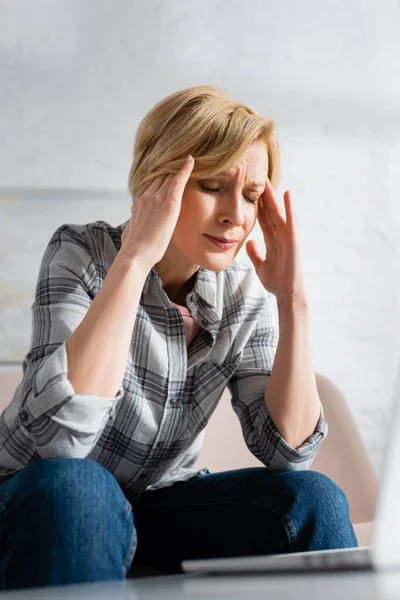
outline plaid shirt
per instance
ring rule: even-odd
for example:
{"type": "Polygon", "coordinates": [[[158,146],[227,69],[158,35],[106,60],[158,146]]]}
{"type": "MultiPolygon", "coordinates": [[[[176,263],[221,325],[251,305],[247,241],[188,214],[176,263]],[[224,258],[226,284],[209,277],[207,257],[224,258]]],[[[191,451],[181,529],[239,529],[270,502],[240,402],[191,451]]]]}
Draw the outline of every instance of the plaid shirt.
{"type": "Polygon", "coordinates": [[[92,394],[76,394],[68,378],[66,341],[85,316],[121,246],[121,234],[128,222],[115,227],[101,221],[83,225],[66,224],[59,227],[51,237],[42,259],[32,310],[32,333],[30,349],[23,362],[23,377],[9,405],[0,416],[0,481],[10,476],[35,459],[59,457],[90,458],[107,468],[120,484],[139,496],[143,491],[171,485],[176,481],[185,480],[208,469],[195,469],[207,423],[227,385],[232,397],[232,406],[239,419],[246,446],[271,472],[309,468],[328,429],[322,410],[314,433],[297,450],[287,444],[275,426],[265,406],[264,393],[272,367],[278,341],[278,331],[271,303],[272,296],[263,288],[253,268],[234,260],[228,268],[218,273],[199,267],[194,288],[187,297],[187,305],[194,319],[201,327],[199,333],[187,349],[182,316],[166,295],[155,266],[151,269],[143,287],[122,384],[116,397],[103,397],[92,394]]]}

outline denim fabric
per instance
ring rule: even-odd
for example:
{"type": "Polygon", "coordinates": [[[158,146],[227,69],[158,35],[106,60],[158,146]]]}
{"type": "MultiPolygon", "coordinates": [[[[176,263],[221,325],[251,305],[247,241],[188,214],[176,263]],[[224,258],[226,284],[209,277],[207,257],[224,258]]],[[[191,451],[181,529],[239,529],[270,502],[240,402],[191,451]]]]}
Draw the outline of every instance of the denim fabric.
{"type": "Polygon", "coordinates": [[[83,459],[42,459],[31,463],[5,482],[0,484],[0,590],[40,586],[123,579],[132,560],[136,547],[136,535],[133,524],[132,508],[114,477],[104,468],[94,461],[83,459]]]}
{"type": "Polygon", "coordinates": [[[357,546],[357,540],[350,520],[347,500],[342,490],[328,477],[314,471],[289,471],[270,475],[264,466],[198,475],[189,480],[176,483],[166,488],[144,492],[138,500],[132,500],[133,513],[128,491],[122,489],[114,478],[104,467],[88,459],[41,459],[30,464],[0,486],[0,590],[8,589],[116,579],[124,579],[138,565],[152,566],[163,571],[181,572],[180,564],[183,559],[277,553],[357,546]]]}
{"type": "Polygon", "coordinates": [[[350,520],[348,503],[344,493],[331,479],[315,471],[295,471],[270,474],[265,467],[253,467],[216,473],[202,474],[191,479],[160,490],[145,492],[134,510],[138,544],[133,562],[179,573],[182,559],[283,553],[359,546],[350,520]]]}

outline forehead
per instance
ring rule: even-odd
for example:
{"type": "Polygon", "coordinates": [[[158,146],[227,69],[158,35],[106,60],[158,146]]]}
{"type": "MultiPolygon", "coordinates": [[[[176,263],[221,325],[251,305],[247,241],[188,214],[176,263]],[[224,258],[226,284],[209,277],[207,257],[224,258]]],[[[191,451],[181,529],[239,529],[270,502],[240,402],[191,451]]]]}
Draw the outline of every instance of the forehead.
{"type": "Polygon", "coordinates": [[[264,184],[268,174],[268,156],[265,144],[258,142],[246,149],[238,160],[228,169],[219,174],[228,178],[233,178],[257,184],[264,184]]]}

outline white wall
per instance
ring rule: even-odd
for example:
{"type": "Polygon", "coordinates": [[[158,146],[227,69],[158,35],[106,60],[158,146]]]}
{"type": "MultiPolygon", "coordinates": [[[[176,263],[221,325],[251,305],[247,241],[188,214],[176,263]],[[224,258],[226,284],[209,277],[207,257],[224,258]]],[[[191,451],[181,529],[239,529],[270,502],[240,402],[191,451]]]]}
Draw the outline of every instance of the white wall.
{"type": "MultiPolygon", "coordinates": [[[[201,0],[148,0],[141,2],[118,0],[1,0],[0,4],[1,102],[0,125],[0,186],[5,190],[13,188],[115,190],[126,190],[135,130],[141,118],[160,98],[189,85],[216,84],[235,98],[276,119],[282,154],[282,179],[278,195],[290,187],[299,223],[302,256],[311,311],[312,339],[315,369],[331,378],[345,393],[376,469],[382,456],[399,348],[399,253],[400,214],[399,203],[400,146],[399,7],[397,1],[271,0],[201,0]]],[[[43,226],[45,230],[47,213],[43,211],[43,226]]],[[[0,239],[0,254],[6,252],[0,239]]],[[[255,235],[262,245],[259,228],[255,235]]]]}

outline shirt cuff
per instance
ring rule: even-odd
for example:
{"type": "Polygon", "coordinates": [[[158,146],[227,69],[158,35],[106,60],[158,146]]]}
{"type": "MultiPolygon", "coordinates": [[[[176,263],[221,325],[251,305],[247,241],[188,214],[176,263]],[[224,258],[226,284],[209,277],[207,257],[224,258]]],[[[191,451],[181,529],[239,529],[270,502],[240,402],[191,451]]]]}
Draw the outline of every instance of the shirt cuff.
{"type": "Polygon", "coordinates": [[[124,393],[122,384],[114,398],[108,398],[93,394],[76,394],[74,389],[67,377],[68,372],[67,363],[66,340],[51,354],[47,356],[39,368],[33,382],[32,389],[22,407],[19,414],[22,424],[27,427],[40,417],[47,416],[63,427],[82,433],[93,434],[100,430],[103,425],[105,416],[109,413],[109,418],[113,417],[116,404],[122,397],[124,393]]]}
{"type": "Polygon", "coordinates": [[[262,405],[260,407],[259,419],[257,425],[257,433],[260,444],[260,449],[262,458],[258,457],[266,466],[270,467],[274,470],[289,470],[304,469],[308,468],[315,457],[322,442],[326,436],[328,431],[328,426],[324,416],[322,404],[320,404],[320,416],[313,433],[305,440],[301,446],[295,448],[288,444],[282,436],[275,425],[270,415],[263,399],[262,405]]]}

